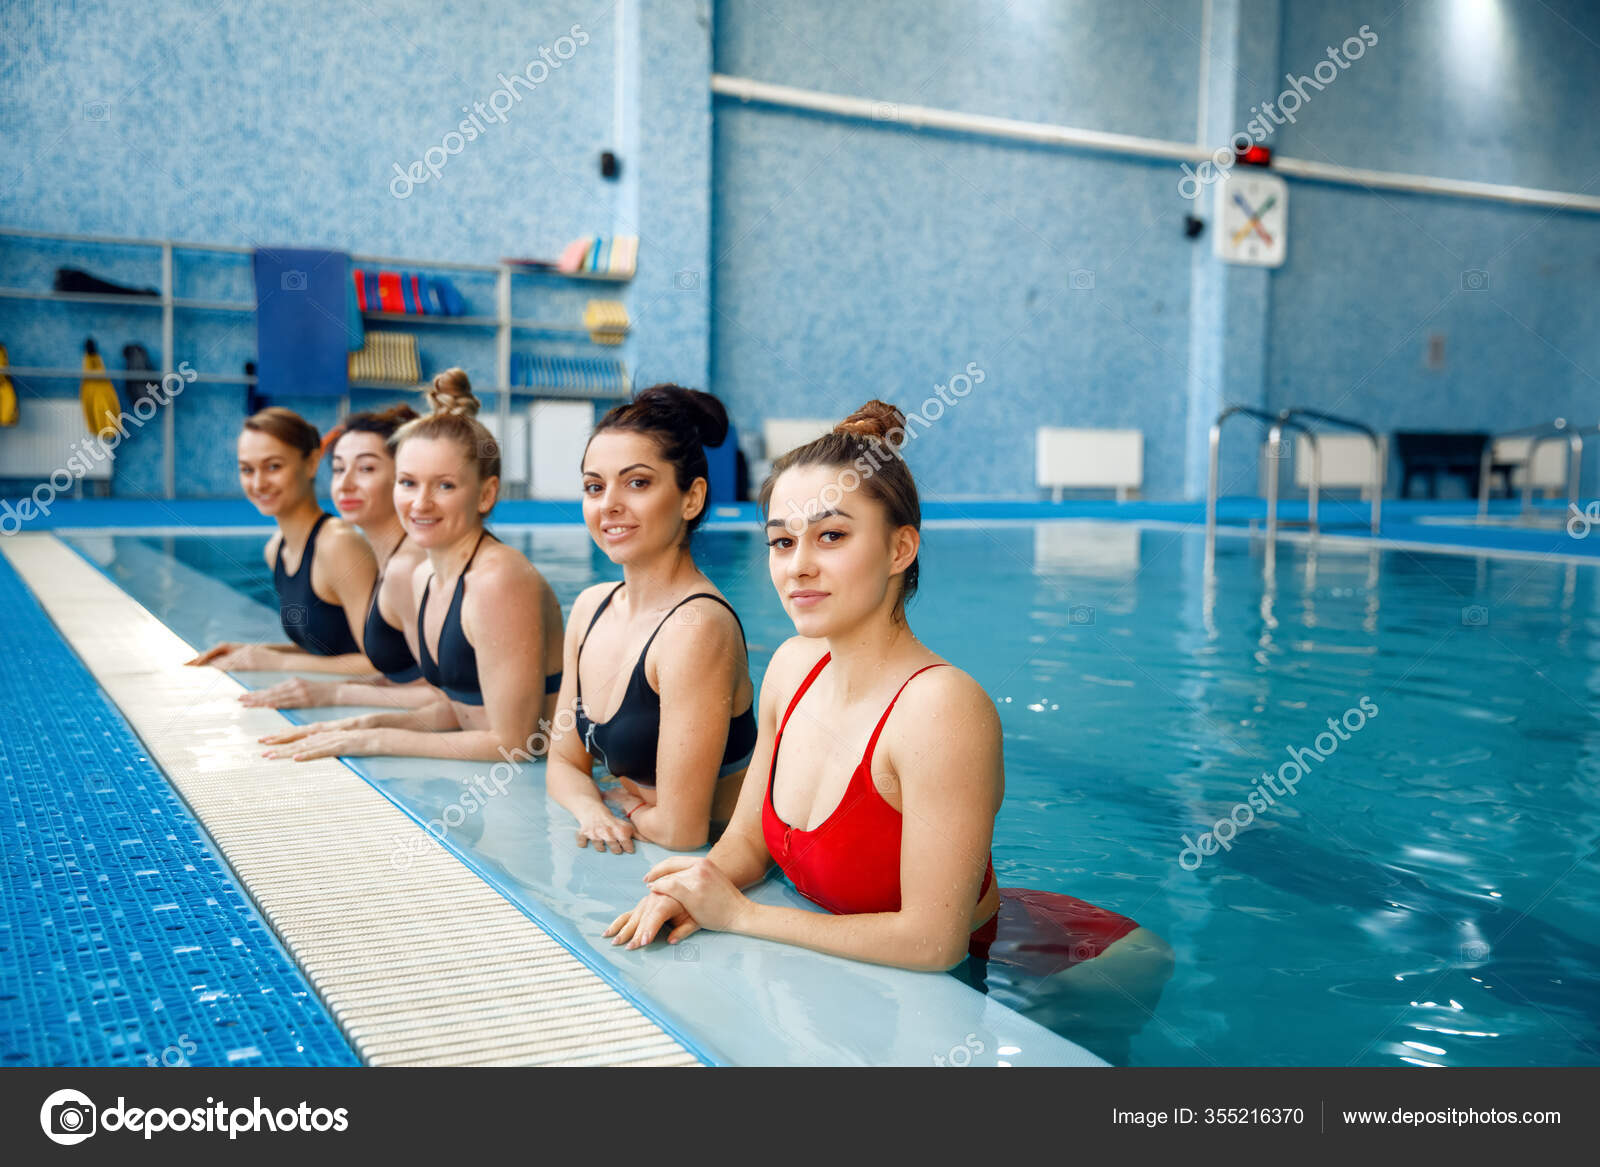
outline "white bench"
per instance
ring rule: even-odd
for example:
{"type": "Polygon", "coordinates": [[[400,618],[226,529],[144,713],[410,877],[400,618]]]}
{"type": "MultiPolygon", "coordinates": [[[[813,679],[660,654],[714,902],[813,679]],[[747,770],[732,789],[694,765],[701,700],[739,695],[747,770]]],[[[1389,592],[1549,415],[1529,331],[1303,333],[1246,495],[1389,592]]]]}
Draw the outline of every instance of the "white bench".
{"type": "MultiPolygon", "coordinates": [[[[1342,488],[1359,488],[1363,499],[1369,498],[1374,480],[1372,442],[1362,434],[1325,434],[1318,434],[1316,441],[1319,458],[1319,489],[1342,488]]],[[[1311,463],[1309,443],[1304,433],[1296,436],[1294,464],[1295,485],[1303,489],[1309,488],[1311,463]]]]}
{"type": "Polygon", "coordinates": [[[1143,436],[1141,430],[1040,427],[1037,431],[1036,464],[1037,486],[1052,490],[1052,501],[1061,501],[1063,489],[1114,489],[1118,501],[1124,501],[1142,488],[1143,460],[1143,436]]]}

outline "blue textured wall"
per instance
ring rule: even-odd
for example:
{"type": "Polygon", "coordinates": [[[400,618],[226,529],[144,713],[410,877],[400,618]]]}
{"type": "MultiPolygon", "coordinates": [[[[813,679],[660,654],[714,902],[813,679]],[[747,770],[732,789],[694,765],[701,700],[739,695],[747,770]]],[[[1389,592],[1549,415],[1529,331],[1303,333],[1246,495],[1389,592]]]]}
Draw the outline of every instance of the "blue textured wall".
{"type": "MultiPolygon", "coordinates": [[[[1379,427],[1498,428],[1556,415],[1600,417],[1599,215],[1291,181],[1289,262],[1276,272],[1227,267],[1180,233],[1185,211],[1176,165],[827,117],[709,96],[712,71],[838,93],[1189,142],[1201,120],[1215,143],[1365,24],[1379,40],[1271,139],[1283,155],[1395,171],[1594,193],[1600,156],[1600,7],[1585,0],[1212,0],[1211,52],[1202,69],[1203,0],[1021,0],[1005,6],[934,0],[913,7],[832,0],[618,0],[593,5],[540,0],[509,9],[487,0],[335,7],[283,0],[238,10],[182,0],[157,7],[58,0],[0,9],[0,134],[18,146],[0,158],[0,223],[41,229],[334,247],[379,254],[490,261],[507,254],[548,254],[579,232],[634,229],[642,238],[640,276],[623,291],[636,326],[624,353],[640,379],[708,385],[725,399],[748,442],[764,417],[838,414],[875,395],[915,409],[971,362],[986,378],[909,448],[931,497],[1032,496],[1032,433],[1040,423],[1141,427],[1147,434],[1147,495],[1195,495],[1203,483],[1205,430],[1219,403],[1304,404],[1353,413],[1379,427]],[[576,22],[591,41],[408,199],[392,197],[389,180],[495,88],[576,22]],[[611,145],[623,155],[621,181],[603,182],[594,155],[611,145]],[[1423,359],[1433,333],[1443,338],[1442,368],[1423,359]]],[[[0,301],[0,338],[16,364],[75,364],[85,334],[113,356],[134,339],[160,357],[154,311],[0,301]]],[[[175,405],[184,494],[233,493],[232,438],[244,408],[242,389],[196,384],[175,405]]],[[[54,265],[77,261],[116,280],[154,285],[155,259],[121,248],[88,254],[0,238],[3,284],[46,287],[54,265]]],[[[182,313],[175,359],[231,373],[255,354],[251,317],[182,313]]],[[[421,329],[425,368],[461,364],[484,386],[493,378],[490,334],[421,329]]],[[[248,263],[192,256],[178,263],[179,294],[248,300],[248,263]]],[[[591,289],[519,279],[516,314],[575,319],[591,289]]],[[[159,484],[159,444],[140,435],[119,453],[118,493],[149,493],[159,484]]],[[[1254,467],[1242,430],[1225,477],[1249,491],[1254,467]]],[[[468,302],[488,310],[490,283],[466,281],[468,302]]],[[[22,385],[24,393],[74,393],[71,381],[22,385]]],[[[289,400],[326,425],[332,404],[289,400]]]]}
{"type": "MultiPolygon", "coordinates": [[[[609,3],[387,0],[381,5],[329,5],[300,0],[245,6],[178,0],[153,7],[109,0],[8,4],[0,14],[0,131],[9,145],[0,161],[1,224],[34,229],[254,245],[327,246],[364,254],[489,263],[503,256],[553,256],[572,236],[629,228],[618,207],[617,186],[598,175],[598,152],[613,147],[617,69],[643,70],[650,107],[640,154],[623,159],[651,184],[637,284],[623,289],[521,277],[512,308],[518,317],[577,322],[590,295],[622,295],[638,324],[624,355],[658,375],[705,383],[709,333],[690,296],[674,296],[675,314],[650,305],[674,290],[675,271],[706,266],[709,135],[709,12],[692,4],[653,4],[645,56],[618,62],[615,7],[609,3]],[[577,23],[589,37],[537,85],[515,87],[519,100],[440,169],[400,199],[393,166],[407,167],[502,86],[496,75],[523,71],[577,23]]],[[[77,365],[83,337],[93,334],[113,365],[127,342],[141,342],[161,361],[158,311],[0,301],[0,336],[16,365],[77,365]]],[[[176,402],[181,494],[235,493],[232,442],[245,410],[242,388],[197,384],[176,402]]],[[[160,281],[156,252],[77,247],[66,251],[0,237],[1,284],[45,289],[58,263],[86,267],[109,278],[152,287],[160,281]]],[[[255,352],[254,317],[179,312],[174,356],[208,372],[238,373],[255,352]]],[[[436,328],[417,331],[425,373],[460,364],[483,386],[493,385],[493,332],[436,328]]],[[[178,294],[251,301],[248,258],[190,256],[177,263],[178,294]]],[[[117,493],[148,493],[159,486],[159,444],[142,433],[119,452],[117,493]]],[[[470,311],[493,313],[492,279],[460,281],[470,311]]],[[[332,402],[285,399],[321,425],[333,421],[332,402]]],[[[23,395],[76,393],[76,383],[39,381],[19,385],[23,395]]],[[[519,347],[549,352],[574,351],[522,336],[519,347]]],[[[393,393],[356,393],[356,406],[392,399],[393,393]]]]}
{"type": "MultiPolygon", "coordinates": [[[[720,99],[716,103],[714,387],[744,417],[841,415],[874,395],[911,410],[973,361],[988,378],[907,448],[929,497],[1033,496],[1033,430],[1041,424],[1141,427],[1147,432],[1149,492],[1180,494],[1184,436],[1190,245],[1179,229],[1186,206],[1170,165],[904,129],[887,123],[833,119],[720,99]]],[[[717,7],[717,71],[863,97],[1186,140],[1194,137],[1201,4],[1193,0],[1131,6],[1082,3],[977,6],[950,0],[904,8],[835,2],[780,7],[733,0],[717,7]]]]}
{"type": "MultiPolygon", "coordinates": [[[[1176,167],[802,114],[719,97],[716,109],[714,384],[747,416],[840,412],[875,394],[909,405],[972,358],[997,375],[914,444],[910,456],[930,494],[1032,495],[1032,431],[1040,424],[1139,425],[1147,434],[1147,494],[1203,493],[1206,431],[1219,403],[1301,404],[1356,414],[1379,428],[1498,429],[1563,414],[1600,418],[1600,333],[1592,303],[1600,262],[1600,216],[1291,181],[1289,261],[1276,272],[1226,266],[1210,257],[1211,239],[1182,240],[1176,167]],[[1444,333],[1444,367],[1424,367],[1432,331],[1444,333]],[[1072,291],[1069,268],[1094,270],[1094,289],[1072,291]]],[[[1270,139],[1284,155],[1354,166],[1594,193],[1600,154],[1600,6],[1573,0],[1378,1],[1214,0],[1205,123],[1213,144],[1245,125],[1256,106],[1367,24],[1379,40],[1270,139]]],[[[899,8],[831,2],[778,7],[758,0],[726,0],[717,7],[717,71],[806,88],[1188,141],[1199,118],[1201,3],[967,5],[951,0],[919,5],[915,22],[899,8]]],[[[1244,425],[1231,439],[1223,479],[1240,492],[1256,488],[1244,425]]]]}
{"type": "MultiPolygon", "coordinates": [[[[1600,216],[1488,202],[1298,182],[1291,184],[1289,261],[1274,277],[1269,338],[1269,405],[1303,404],[1371,419],[1380,428],[1505,430],[1560,416],[1583,418],[1591,428],[1600,416],[1600,320],[1594,305],[1600,278],[1600,216]],[[1429,368],[1426,347],[1436,333],[1444,345],[1442,366],[1429,368]]],[[[1432,0],[1363,3],[1285,4],[1282,69],[1299,75],[1365,22],[1379,41],[1277,134],[1277,144],[1286,155],[1347,165],[1595,194],[1600,165],[1600,6],[1571,0],[1463,4],[1432,0]]],[[[1592,448],[1585,483],[1597,481],[1592,448]]]]}

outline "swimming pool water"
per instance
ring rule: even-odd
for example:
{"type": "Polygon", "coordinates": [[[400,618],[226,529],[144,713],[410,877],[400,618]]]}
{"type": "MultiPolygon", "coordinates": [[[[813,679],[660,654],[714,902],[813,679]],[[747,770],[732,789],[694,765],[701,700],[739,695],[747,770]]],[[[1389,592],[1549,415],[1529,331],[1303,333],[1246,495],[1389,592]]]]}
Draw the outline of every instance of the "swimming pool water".
{"type": "MultiPolygon", "coordinates": [[[[972,674],[998,702],[1006,735],[1007,801],[997,824],[993,859],[1002,884],[1067,892],[1134,917],[1172,944],[1178,966],[1155,1015],[1133,1042],[1127,1060],[1142,1065],[1568,1065],[1600,1063],[1600,915],[1595,842],[1600,833],[1600,617],[1594,568],[1532,559],[1282,546],[1268,575],[1259,542],[1224,537],[1209,587],[1199,532],[1146,525],[1072,522],[927,528],[921,592],[909,610],[912,627],[929,646],[972,674]],[[1254,820],[1213,854],[1183,851],[1223,819],[1247,820],[1254,820]],[[1258,780],[1267,771],[1279,792],[1268,806],[1258,780]],[[1308,768],[1294,779],[1291,749],[1308,768]]],[[[71,540],[192,643],[227,625],[227,613],[162,611],[163,580],[149,568],[151,548],[267,603],[272,595],[260,537],[77,537],[71,540]]],[[[741,613],[757,678],[791,628],[767,580],[764,545],[754,531],[709,530],[697,536],[697,559],[741,613]]],[[[578,529],[543,528],[504,534],[540,566],[567,608],[583,586],[618,575],[578,529]]]]}

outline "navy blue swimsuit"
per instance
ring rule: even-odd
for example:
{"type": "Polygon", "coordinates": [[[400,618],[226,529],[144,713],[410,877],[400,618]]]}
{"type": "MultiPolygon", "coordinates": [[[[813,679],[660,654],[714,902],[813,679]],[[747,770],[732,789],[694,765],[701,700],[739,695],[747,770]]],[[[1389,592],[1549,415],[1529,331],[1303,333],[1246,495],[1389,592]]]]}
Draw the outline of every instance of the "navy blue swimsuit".
{"type": "MultiPolygon", "coordinates": [[[[425,622],[426,606],[432,580],[431,574],[420,601],[418,620],[419,663],[421,675],[431,684],[445,692],[451,700],[482,707],[484,700],[479,680],[475,650],[463,633],[460,614],[467,574],[487,531],[480,537],[467,564],[461,571],[441,628],[438,641],[438,657],[436,661],[426,642],[425,622]]],[[[546,676],[545,691],[546,695],[559,692],[563,674],[558,671],[546,676]]]]}
{"type": "Polygon", "coordinates": [[[273,570],[274,583],[279,600],[281,626],[291,641],[305,651],[316,655],[333,656],[362,652],[351,631],[344,609],[317,596],[312,589],[312,567],[317,536],[323,523],[333,516],[324,511],[313,526],[307,539],[297,571],[291,575],[283,567],[283,541],[281,536],[273,570]]]}
{"type": "MultiPolygon", "coordinates": [[[[663,618],[640,653],[616,713],[605,723],[592,722],[583,706],[580,669],[576,689],[576,725],[583,736],[585,750],[615,776],[625,777],[641,786],[655,786],[661,708],[659,694],[650,687],[644,665],[651,644],[668,618],[683,604],[697,598],[710,598],[728,608],[739,624],[743,639],[742,623],[731,605],[713,593],[695,593],[676,604],[663,618]]],[[[726,745],[718,777],[725,777],[745,767],[755,747],[758,730],[754,700],[744,712],[730,718],[726,745]]],[[[588,634],[622,585],[618,584],[599,605],[578,649],[577,662],[581,664],[581,653],[588,634]]]]}
{"type": "MultiPolygon", "coordinates": [[[[364,627],[364,645],[366,656],[387,679],[396,684],[407,683],[421,677],[421,671],[401,630],[395,628],[384,619],[379,609],[379,596],[385,573],[380,572],[372,592],[364,627]]],[[[395,553],[406,539],[404,535],[396,545],[395,553]]],[[[394,561],[392,552],[384,568],[394,561]]]]}

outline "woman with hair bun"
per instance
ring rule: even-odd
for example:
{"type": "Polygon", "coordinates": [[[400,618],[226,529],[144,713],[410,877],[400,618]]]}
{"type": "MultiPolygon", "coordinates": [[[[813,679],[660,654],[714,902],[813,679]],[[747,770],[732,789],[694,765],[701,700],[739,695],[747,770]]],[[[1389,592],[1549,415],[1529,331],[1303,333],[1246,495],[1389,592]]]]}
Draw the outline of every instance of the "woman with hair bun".
{"type": "Polygon", "coordinates": [[[362,641],[364,654],[381,675],[381,679],[314,680],[296,676],[271,687],[241,694],[243,705],[278,709],[347,705],[423,706],[440,698],[423,680],[408,640],[407,625],[416,607],[411,591],[411,577],[426,553],[407,537],[394,506],[395,459],[388,443],[401,426],[419,416],[410,405],[401,404],[382,410],[350,414],[323,440],[324,449],[331,449],[332,495],[342,518],[360,529],[377,557],[378,575],[364,616],[362,641]]]}
{"type": "Polygon", "coordinates": [[[268,407],[246,419],[238,440],[238,459],[241,487],[257,510],[274,518],[278,527],[263,552],[274,575],[282,626],[291,644],[227,643],[216,645],[186,663],[233,671],[276,670],[370,675],[373,667],[363,654],[360,641],[366,606],[377,572],[376,560],[364,537],[350,525],[321,510],[315,495],[315,477],[322,450],[317,428],[286,407],[268,407]]]}
{"type": "Polygon", "coordinates": [[[904,606],[919,586],[920,508],[916,485],[897,448],[904,442],[904,417],[894,406],[871,400],[832,432],[777,459],[760,495],[769,537],[769,576],[798,634],[778,648],[762,681],[753,769],[728,829],[705,858],[667,858],[646,875],[651,891],[604,932],[632,949],[649,943],[664,930],[673,944],[701,928],[739,932],[835,955],[916,970],[950,970],[962,979],[1115,1061],[1153,1010],[1173,966],[1170,947],[1128,917],[1062,894],[997,886],[989,848],[1004,789],[1001,723],[993,702],[978,683],[922,645],[909,627],[904,606]],[[755,903],[739,890],[762,880],[773,864],[826,913],[755,903]]]}
{"type": "Polygon", "coordinates": [[[396,463],[394,505],[408,539],[423,551],[410,584],[418,600],[416,618],[408,624],[411,646],[423,677],[445,699],[420,710],[364,715],[302,727],[261,739],[276,747],[265,756],[293,756],[297,761],[326,756],[397,755],[484,761],[543,754],[548,745],[548,727],[560,686],[561,611],[553,590],[529,560],[493,537],[483,525],[499,494],[501,464],[498,443],[475,416],[480,406],[462,369],[451,369],[437,376],[428,394],[432,413],[404,424],[391,439],[396,463]]]}
{"type": "Polygon", "coordinates": [[[731,606],[694,562],[689,543],[707,508],[708,464],[704,447],[719,445],[729,433],[727,415],[716,397],[674,385],[656,385],[603,416],[589,440],[582,461],[583,516],[593,540],[624,573],[622,583],[593,585],[577,598],[569,618],[559,709],[572,715],[575,731],[555,735],[547,771],[547,791],[578,818],[577,843],[616,853],[633,851],[635,835],[675,851],[702,847],[732,814],[756,737],[754,698],[742,625],[731,606]],[[621,782],[616,816],[592,778],[596,761],[621,782]]]}

